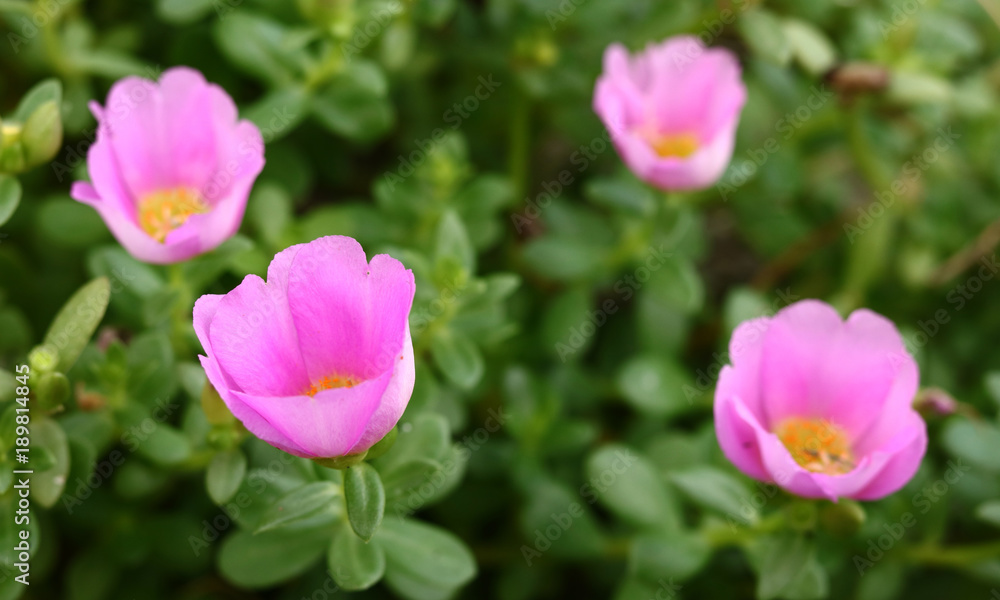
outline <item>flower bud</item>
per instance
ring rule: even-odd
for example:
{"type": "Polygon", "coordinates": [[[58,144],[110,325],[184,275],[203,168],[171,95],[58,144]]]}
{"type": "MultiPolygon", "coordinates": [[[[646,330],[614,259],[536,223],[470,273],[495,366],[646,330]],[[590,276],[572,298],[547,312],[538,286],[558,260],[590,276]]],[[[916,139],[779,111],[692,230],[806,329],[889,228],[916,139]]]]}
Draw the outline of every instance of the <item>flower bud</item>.
{"type": "Polygon", "coordinates": [[[860,528],[866,520],[866,513],[860,504],[852,500],[842,499],[838,503],[825,505],[820,514],[820,521],[824,529],[833,536],[844,538],[853,536],[860,528]]]}

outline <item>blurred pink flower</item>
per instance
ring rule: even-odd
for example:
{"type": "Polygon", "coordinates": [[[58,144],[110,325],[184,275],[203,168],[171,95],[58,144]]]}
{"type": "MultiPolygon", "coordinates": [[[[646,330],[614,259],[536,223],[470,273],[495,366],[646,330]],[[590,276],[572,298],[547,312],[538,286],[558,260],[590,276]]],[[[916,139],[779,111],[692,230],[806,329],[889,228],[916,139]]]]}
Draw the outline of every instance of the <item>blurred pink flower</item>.
{"type": "Polygon", "coordinates": [[[213,249],[238,231],[252,185],[263,167],[263,139],[257,127],[248,121],[238,121],[236,105],[220,87],[206,82],[200,72],[183,66],[167,70],[157,83],[137,77],[127,77],[113,85],[104,108],[92,101],[90,107],[98,122],[96,142],[89,148],[87,160],[91,183],[75,182],[71,192],[72,197],[95,208],[119,242],[135,257],[148,263],[176,263],[213,249]]]}
{"type": "Polygon", "coordinates": [[[737,57],[727,50],[718,48],[706,49],[695,36],[677,36],[648,48],[632,57],[622,45],[612,44],[604,53],[604,69],[596,84],[594,109],[611,133],[612,139],[623,161],[639,178],[663,190],[693,190],[708,187],[720,178],[731,159],[739,116],[747,97],[737,57]]]}
{"type": "Polygon", "coordinates": [[[414,383],[414,360],[408,320],[415,290],[413,273],[388,255],[376,255],[369,263],[360,244],[350,237],[330,236],[287,248],[275,256],[268,269],[266,282],[252,274],[226,295],[203,295],[194,306],[194,327],[207,355],[199,357],[210,381],[234,415],[255,435],[272,445],[294,455],[313,458],[332,458],[364,452],[394,428],[410,398],[414,383]]]}
{"type": "Polygon", "coordinates": [[[733,365],[722,368],[716,390],[714,409],[717,438],[726,457],[752,478],[775,483],[796,495],[812,498],[875,500],[897,491],[910,480],[918,468],[927,448],[926,424],[911,404],[918,388],[918,370],[893,323],[869,310],[857,310],[845,322],[831,306],[811,299],[789,305],[770,318],[759,318],[742,323],[735,331],[729,344],[733,365]]]}

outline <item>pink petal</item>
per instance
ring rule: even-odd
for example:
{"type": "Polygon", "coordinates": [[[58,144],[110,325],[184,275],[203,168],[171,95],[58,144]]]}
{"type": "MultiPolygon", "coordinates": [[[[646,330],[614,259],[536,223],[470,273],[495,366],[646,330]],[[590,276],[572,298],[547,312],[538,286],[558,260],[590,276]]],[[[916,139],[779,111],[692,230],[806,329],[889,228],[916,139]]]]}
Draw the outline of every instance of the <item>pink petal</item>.
{"type": "Polygon", "coordinates": [[[771,476],[767,471],[762,461],[760,448],[754,428],[741,417],[736,407],[743,400],[733,393],[737,375],[731,367],[725,366],[720,373],[717,396],[714,406],[714,414],[716,435],[723,453],[737,468],[750,477],[760,480],[771,480],[771,476]]]}
{"type": "Polygon", "coordinates": [[[211,358],[203,356],[198,356],[210,382],[218,392],[230,411],[249,431],[262,440],[273,446],[296,456],[313,456],[280,431],[240,398],[241,393],[232,388],[231,383],[221,371],[215,361],[211,358]]]}
{"type": "Polygon", "coordinates": [[[402,352],[399,358],[399,362],[395,367],[392,377],[375,412],[372,416],[361,438],[350,451],[352,455],[366,450],[379,441],[395,426],[403,414],[411,396],[415,381],[415,369],[413,351],[409,328],[407,327],[405,340],[402,352]]]}
{"type": "Polygon", "coordinates": [[[329,236],[304,245],[294,259],[288,289],[289,302],[309,376],[314,381],[330,375],[354,376],[363,380],[372,379],[393,369],[402,347],[415,288],[413,274],[398,261],[386,255],[375,256],[369,265],[361,245],[351,238],[340,236],[329,236]]]}
{"type": "Polygon", "coordinates": [[[773,318],[765,338],[761,363],[761,388],[765,398],[767,416],[762,423],[770,430],[787,417],[820,418],[824,416],[824,396],[820,376],[824,368],[831,341],[837,336],[842,326],[841,316],[830,305],[814,300],[803,300],[780,310],[773,318]]]}
{"type": "Polygon", "coordinates": [[[257,396],[293,396],[305,393],[311,385],[299,347],[297,334],[289,307],[284,285],[292,260],[302,246],[296,246],[277,254],[269,268],[267,284],[256,275],[248,275],[243,282],[219,301],[208,334],[212,352],[220,367],[238,386],[241,391],[257,396]]]}
{"type": "Polygon", "coordinates": [[[350,388],[333,388],[320,391],[313,397],[302,395],[283,397],[263,397],[237,392],[233,394],[255,411],[284,436],[300,447],[308,449],[309,455],[320,457],[335,457],[349,454],[361,438],[392,378],[393,369],[389,369],[380,376],[350,388]]]}

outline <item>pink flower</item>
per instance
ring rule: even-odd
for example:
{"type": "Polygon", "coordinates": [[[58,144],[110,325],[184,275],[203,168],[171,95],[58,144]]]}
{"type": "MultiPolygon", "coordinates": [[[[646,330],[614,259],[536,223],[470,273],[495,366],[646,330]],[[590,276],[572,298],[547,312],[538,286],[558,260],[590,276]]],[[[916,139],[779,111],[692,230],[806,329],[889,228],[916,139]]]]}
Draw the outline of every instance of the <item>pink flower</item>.
{"type": "Polygon", "coordinates": [[[220,87],[206,82],[200,72],[184,67],[167,69],[158,83],[132,76],[117,82],[110,91],[106,108],[92,102],[90,107],[98,122],[97,140],[88,151],[88,169],[92,183],[75,182],[70,195],[97,210],[117,240],[136,258],[151,263],[176,263],[213,249],[238,231],[251,187],[264,165],[262,135],[250,121],[238,121],[236,105],[220,87]]]}
{"type": "Polygon", "coordinates": [[[873,500],[889,495],[904,486],[917,470],[927,447],[926,424],[912,406],[919,379],[916,363],[906,351],[899,333],[890,321],[868,310],[857,310],[844,322],[833,308],[819,301],[808,300],[789,305],[770,318],[760,318],[744,322],[736,329],[730,342],[731,366],[725,366],[719,375],[714,408],[717,438],[726,457],[748,476],[776,484],[799,496],[814,498],[873,500]]]}
{"type": "Polygon", "coordinates": [[[678,36],[647,48],[636,56],[630,56],[625,48],[618,44],[611,45],[604,53],[604,70],[596,85],[594,109],[612,134],[612,139],[623,161],[641,179],[664,190],[694,190],[710,186],[722,175],[732,156],[739,116],[746,99],[746,90],[741,80],[741,70],[735,55],[724,49],[706,49],[696,37],[678,36]]]}
{"type": "Polygon", "coordinates": [[[234,415],[253,433],[271,445],[300,457],[331,458],[363,453],[394,427],[409,401],[414,383],[414,360],[408,318],[415,291],[414,274],[388,255],[377,255],[369,263],[360,244],[350,237],[333,236],[290,247],[277,254],[269,266],[266,283],[252,274],[227,295],[204,295],[194,306],[194,327],[207,355],[200,358],[209,380],[234,415]]]}

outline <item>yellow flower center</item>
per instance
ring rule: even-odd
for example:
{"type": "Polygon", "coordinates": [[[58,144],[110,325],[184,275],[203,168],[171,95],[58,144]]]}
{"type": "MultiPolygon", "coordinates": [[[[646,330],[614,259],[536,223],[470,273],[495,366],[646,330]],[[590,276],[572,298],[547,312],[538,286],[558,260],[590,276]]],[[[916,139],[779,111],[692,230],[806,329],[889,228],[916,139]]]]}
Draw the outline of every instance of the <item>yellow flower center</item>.
{"type": "Polygon", "coordinates": [[[687,158],[696,152],[699,148],[699,142],[698,137],[690,133],[672,134],[664,134],[654,131],[642,131],[643,137],[658,156],[665,158],[675,157],[676,158],[687,158]]]}
{"type": "Polygon", "coordinates": [[[317,382],[310,385],[309,389],[303,393],[311,397],[315,396],[319,391],[336,388],[350,388],[362,382],[352,377],[348,376],[343,377],[339,376],[323,377],[317,382]]]}
{"type": "Polygon", "coordinates": [[[201,196],[195,189],[179,187],[170,189],[156,191],[145,195],[139,202],[138,213],[139,224],[144,231],[159,242],[163,243],[170,232],[183,225],[192,215],[207,213],[210,209],[201,196]]]}
{"type": "Polygon", "coordinates": [[[841,427],[824,419],[808,419],[792,417],[784,420],[779,424],[774,432],[788,450],[795,461],[809,471],[831,475],[838,475],[846,473],[854,469],[855,465],[847,434],[841,427]]]}

